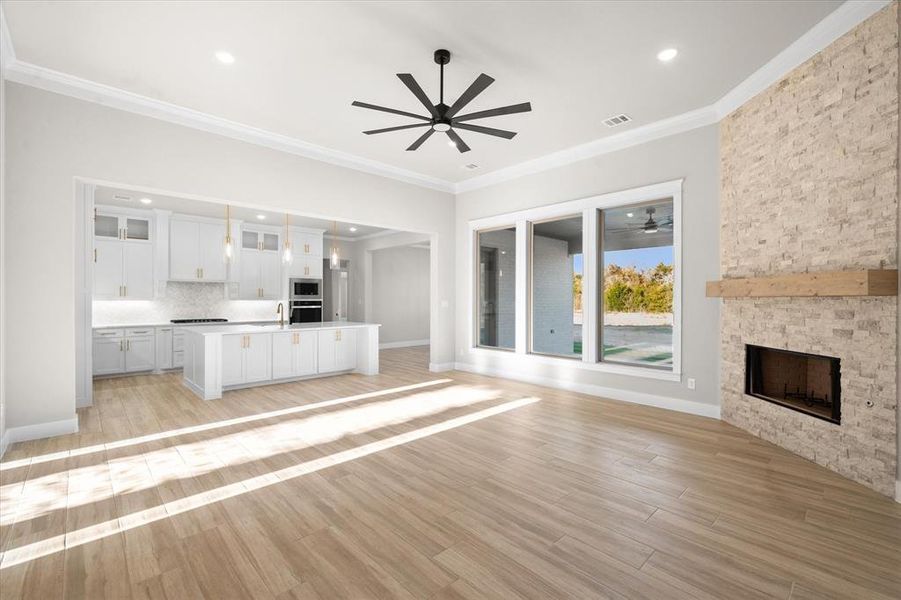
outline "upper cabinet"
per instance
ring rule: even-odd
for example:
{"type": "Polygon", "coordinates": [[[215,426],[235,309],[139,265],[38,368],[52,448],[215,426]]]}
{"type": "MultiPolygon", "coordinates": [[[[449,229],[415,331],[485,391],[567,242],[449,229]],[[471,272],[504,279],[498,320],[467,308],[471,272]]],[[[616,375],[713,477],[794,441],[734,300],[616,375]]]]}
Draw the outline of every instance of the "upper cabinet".
{"type": "Polygon", "coordinates": [[[95,212],[94,227],[94,243],[93,298],[97,300],[148,300],[154,298],[154,241],[152,235],[153,217],[140,214],[130,214],[116,210],[98,207],[95,212]]]}
{"type": "Polygon", "coordinates": [[[323,275],[322,253],[323,247],[323,235],[321,231],[296,229],[291,231],[291,242],[294,260],[287,270],[287,278],[299,278],[322,279],[323,275]]]}
{"type": "Polygon", "coordinates": [[[239,287],[239,299],[268,300],[279,299],[282,293],[281,278],[281,236],[278,232],[244,226],[241,232],[240,256],[237,267],[240,271],[238,279],[239,287]]]}
{"type": "Polygon", "coordinates": [[[227,265],[224,259],[225,222],[205,221],[173,216],[170,220],[169,243],[169,280],[181,281],[224,282],[227,278],[227,265]]]}

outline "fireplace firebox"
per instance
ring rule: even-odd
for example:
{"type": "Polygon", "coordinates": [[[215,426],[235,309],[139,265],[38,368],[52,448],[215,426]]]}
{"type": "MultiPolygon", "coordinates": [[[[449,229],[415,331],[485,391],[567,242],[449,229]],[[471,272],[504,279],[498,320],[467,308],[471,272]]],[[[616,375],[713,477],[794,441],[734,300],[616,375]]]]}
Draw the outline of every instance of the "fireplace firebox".
{"type": "Polygon", "coordinates": [[[838,424],[841,418],[840,358],[830,357],[746,344],[745,393],[752,396],[822,419],[838,424]]]}

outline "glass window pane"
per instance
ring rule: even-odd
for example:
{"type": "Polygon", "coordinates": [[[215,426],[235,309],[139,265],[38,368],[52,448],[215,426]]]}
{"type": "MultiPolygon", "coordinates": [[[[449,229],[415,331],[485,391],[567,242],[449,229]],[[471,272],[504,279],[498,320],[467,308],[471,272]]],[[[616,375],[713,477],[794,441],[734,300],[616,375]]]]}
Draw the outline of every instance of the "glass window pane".
{"type": "Polygon", "coordinates": [[[268,250],[279,251],[279,235],[274,233],[263,233],[263,249],[268,250]]]}
{"type": "Polygon", "coordinates": [[[603,211],[602,264],[604,269],[602,303],[602,360],[672,370],[673,348],[673,290],[674,274],[673,231],[673,204],[671,198],[661,201],[603,211]]]}
{"type": "Polygon", "coordinates": [[[149,240],[149,220],[147,219],[127,218],[126,227],[126,235],[127,239],[136,240],[149,240]]]}
{"type": "Polygon", "coordinates": [[[478,296],[477,300],[478,322],[478,346],[515,350],[515,311],[516,231],[514,227],[477,233],[478,259],[478,296]]]}
{"type": "Polygon", "coordinates": [[[534,224],[532,228],[531,295],[532,326],[531,330],[532,352],[578,358],[582,353],[582,285],[583,267],[582,244],[582,216],[568,218],[534,224]]]}
{"type": "Polygon", "coordinates": [[[119,236],[119,221],[117,216],[103,215],[96,215],[94,220],[95,236],[99,237],[118,238],[119,236]]]}
{"type": "Polygon", "coordinates": [[[258,249],[258,233],[254,231],[242,230],[242,248],[247,249],[258,249]]]}

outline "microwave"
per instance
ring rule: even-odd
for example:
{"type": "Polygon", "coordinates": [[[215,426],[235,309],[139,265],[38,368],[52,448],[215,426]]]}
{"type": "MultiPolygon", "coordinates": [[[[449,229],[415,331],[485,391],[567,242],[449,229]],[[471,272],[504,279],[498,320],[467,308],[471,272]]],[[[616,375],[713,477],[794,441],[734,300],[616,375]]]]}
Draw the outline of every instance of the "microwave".
{"type": "Polygon", "coordinates": [[[290,300],[322,300],[322,279],[301,279],[293,278],[289,280],[290,300]]]}

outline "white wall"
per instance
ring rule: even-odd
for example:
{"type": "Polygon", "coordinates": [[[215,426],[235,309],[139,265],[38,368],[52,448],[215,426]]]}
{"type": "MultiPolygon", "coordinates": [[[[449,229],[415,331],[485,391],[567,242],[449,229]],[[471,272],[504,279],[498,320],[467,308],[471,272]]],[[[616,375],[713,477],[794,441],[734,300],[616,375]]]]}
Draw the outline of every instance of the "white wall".
{"type": "Polygon", "coordinates": [[[6,247],[17,249],[15,260],[6,265],[7,286],[16,293],[7,294],[6,344],[16,352],[7,357],[7,426],[20,427],[69,419],[75,417],[74,210],[74,183],[76,176],[93,179],[279,211],[295,211],[312,216],[433,234],[432,331],[431,362],[446,363],[453,361],[453,322],[454,208],[452,195],[332,165],[8,82],[6,91],[8,168],[6,218],[3,229],[6,247]]]}
{"type": "MultiPolygon", "coordinates": [[[[7,443],[6,432],[6,329],[6,282],[5,249],[6,235],[4,231],[5,225],[6,183],[6,100],[5,57],[0,57],[0,457],[5,452],[7,443]]],[[[5,32],[1,32],[0,36],[5,36],[5,32]]],[[[0,47],[5,46],[0,40],[0,47]]]]}
{"type": "MultiPolygon", "coordinates": [[[[684,224],[682,297],[683,301],[682,382],[674,382],[580,369],[560,361],[523,361],[521,356],[501,351],[470,352],[467,325],[472,303],[469,293],[470,264],[458,259],[456,267],[457,295],[456,326],[457,362],[470,368],[534,380],[556,381],[585,391],[594,390],[612,397],[653,400],[665,405],[717,407],[719,403],[719,305],[717,300],[705,298],[705,281],[719,278],[718,161],[718,132],[716,126],[709,126],[641,145],[458,195],[456,218],[457,248],[464,249],[470,244],[468,224],[470,220],[683,178],[683,220],[684,224]],[[697,390],[688,390],[684,381],[688,377],[697,378],[697,390]]],[[[701,407],[701,412],[715,415],[715,409],[701,407]]]]}
{"type": "Polygon", "coordinates": [[[372,321],[380,323],[379,339],[380,343],[412,342],[429,339],[429,321],[430,253],[428,248],[406,246],[379,250],[372,252],[372,321]]]}

